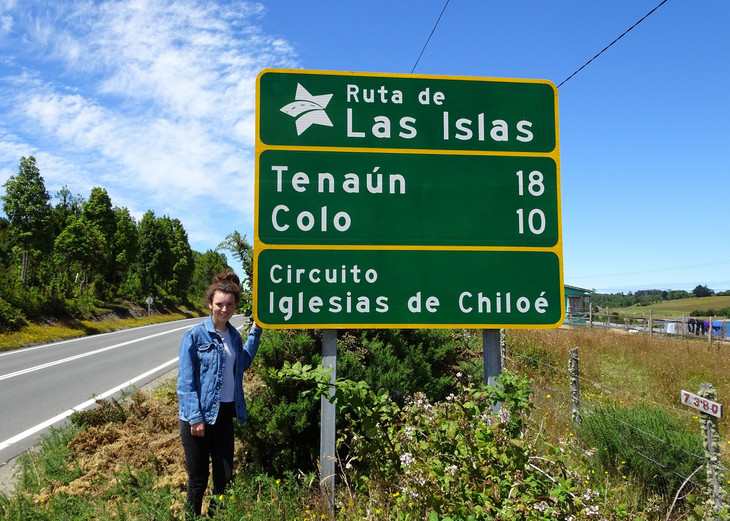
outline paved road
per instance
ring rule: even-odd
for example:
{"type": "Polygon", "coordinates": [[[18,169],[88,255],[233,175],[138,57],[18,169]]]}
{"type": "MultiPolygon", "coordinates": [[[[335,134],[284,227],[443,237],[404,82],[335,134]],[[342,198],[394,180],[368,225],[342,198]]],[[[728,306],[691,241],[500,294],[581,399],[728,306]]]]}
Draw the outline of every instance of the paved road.
{"type": "MultiPolygon", "coordinates": [[[[195,318],[37,346],[0,354],[0,468],[36,444],[40,436],[52,426],[59,427],[73,411],[93,406],[95,399],[119,395],[122,389],[139,388],[176,368],[179,344],[185,330],[203,319],[195,318]]],[[[236,327],[243,327],[245,319],[240,315],[231,320],[236,327]]]]}

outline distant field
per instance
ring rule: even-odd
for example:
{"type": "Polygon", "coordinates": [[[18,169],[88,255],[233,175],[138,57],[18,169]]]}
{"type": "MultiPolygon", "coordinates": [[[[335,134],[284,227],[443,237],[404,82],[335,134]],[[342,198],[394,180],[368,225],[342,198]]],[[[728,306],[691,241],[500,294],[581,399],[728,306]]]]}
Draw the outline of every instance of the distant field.
{"type": "Polygon", "coordinates": [[[730,307],[730,296],[715,296],[711,297],[705,297],[663,301],[649,306],[642,306],[636,305],[626,308],[617,309],[627,313],[648,314],[650,308],[655,316],[665,316],[687,315],[695,310],[703,310],[713,309],[718,310],[730,307]]]}

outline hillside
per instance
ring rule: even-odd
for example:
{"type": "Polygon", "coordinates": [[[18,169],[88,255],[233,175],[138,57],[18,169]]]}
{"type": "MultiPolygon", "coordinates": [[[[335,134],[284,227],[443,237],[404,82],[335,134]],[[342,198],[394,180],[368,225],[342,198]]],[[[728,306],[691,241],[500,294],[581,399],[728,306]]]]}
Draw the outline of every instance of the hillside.
{"type": "Polygon", "coordinates": [[[674,317],[683,315],[687,316],[695,310],[705,311],[713,309],[719,311],[730,307],[730,296],[712,296],[710,297],[699,297],[671,300],[667,300],[646,305],[637,304],[623,308],[617,308],[616,311],[632,314],[643,314],[648,315],[650,309],[655,317],[674,317]]]}

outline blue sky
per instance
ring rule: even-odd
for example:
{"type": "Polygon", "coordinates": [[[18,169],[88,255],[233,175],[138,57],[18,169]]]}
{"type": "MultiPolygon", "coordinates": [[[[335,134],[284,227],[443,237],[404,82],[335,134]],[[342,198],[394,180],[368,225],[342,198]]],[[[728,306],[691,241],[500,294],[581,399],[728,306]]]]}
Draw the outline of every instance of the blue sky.
{"type": "MultiPolygon", "coordinates": [[[[657,5],[661,0],[624,0],[499,2],[451,0],[416,67],[417,60],[446,0],[348,2],[275,0],[259,3],[150,0],[72,1],[0,0],[0,184],[16,173],[21,156],[34,155],[51,195],[65,185],[86,198],[93,186],[106,187],[115,205],[128,207],[138,219],[147,209],[182,220],[195,250],[213,249],[234,229],[253,238],[255,78],[262,69],[274,67],[371,72],[418,74],[543,79],[559,84],[657,5]]],[[[730,230],[727,207],[730,196],[730,163],[727,158],[730,111],[730,70],[728,66],[730,5],[726,0],[670,0],[558,90],[565,283],[601,291],[630,291],[640,289],[693,289],[698,283],[716,290],[730,289],[730,230]]]]}

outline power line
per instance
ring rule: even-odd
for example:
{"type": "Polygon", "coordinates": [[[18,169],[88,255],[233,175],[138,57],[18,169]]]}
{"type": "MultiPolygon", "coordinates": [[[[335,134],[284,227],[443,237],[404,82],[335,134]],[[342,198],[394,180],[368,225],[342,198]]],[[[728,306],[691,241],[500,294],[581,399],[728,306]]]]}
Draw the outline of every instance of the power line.
{"type": "Polygon", "coordinates": [[[615,44],[619,40],[657,10],[660,7],[669,0],[662,0],[658,5],[633,25],[607,46],[568,77],[559,84],[558,87],[559,88],[577,74],[588,65],[597,58],[609,48],[615,44]]]}
{"type": "Polygon", "coordinates": [[[432,30],[420,53],[418,58],[415,63],[411,71],[411,75],[414,72],[423,54],[441,19],[450,1],[451,0],[446,0],[446,2],[432,30]]]}

